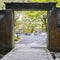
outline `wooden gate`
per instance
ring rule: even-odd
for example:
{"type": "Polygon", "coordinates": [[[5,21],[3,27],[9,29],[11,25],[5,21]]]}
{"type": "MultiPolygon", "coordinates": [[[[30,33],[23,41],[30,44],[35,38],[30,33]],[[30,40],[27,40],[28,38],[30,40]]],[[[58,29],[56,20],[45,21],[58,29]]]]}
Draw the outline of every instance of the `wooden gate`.
{"type": "Polygon", "coordinates": [[[10,51],[13,48],[13,39],[12,36],[13,36],[13,23],[14,21],[13,21],[13,12],[12,11],[14,11],[14,10],[19,10],[20,12],[21,10],[45,10],[48,11],[48,44],[47,46],[50,51],[60,51],[60,28],[58,27],[59,25],[58,21],[59,21],[59,17],[58,16],[59,14],[58,14],[58,9],[56,8],[56,3],[52,3],[50,2],[50,3],[5,3],[6,4],[6,9],[9,9],[9,10],[0,11],[0,52],[3,53],[3,50],[4,52],[10,51]],[[13,10],[11,11],[11,10],[13,10]]]}
{"type": "Polygon", "coordinates": [[[56,2],[49,2],[47,3],[5,3],[6,5],[6,9],[10,9],[14,11],[15,10],[21,10],[19,11],[24,10],[44,10],[48,11],[48,26],[47,30],[48,28],[47,32],[48,30],[47,36],[48,34],[48,45],[47,46],[50,51],[60,51],[60,30],[59,32],[60,28],[57,27],[58,23],[57,25],[58,15],[57,11],[58,11],[56,7],[56,2]]]}
{"type": "Polygon", "coordinates": [[[10,10],[0,10],[0,55],[1,53],[4,54],[8,52],[12,49],[14,44],[13,43],[13,12],[10,10]]]}
{"type": "Polygon", "coordinates": [[[60,15],[59,11],[60,11],[57,7],[56,9],[52,10],[51,9],[48,13],[48,49],[51,51],[60,51],[60,27],[59,29],[60,25],[60,15]]]}

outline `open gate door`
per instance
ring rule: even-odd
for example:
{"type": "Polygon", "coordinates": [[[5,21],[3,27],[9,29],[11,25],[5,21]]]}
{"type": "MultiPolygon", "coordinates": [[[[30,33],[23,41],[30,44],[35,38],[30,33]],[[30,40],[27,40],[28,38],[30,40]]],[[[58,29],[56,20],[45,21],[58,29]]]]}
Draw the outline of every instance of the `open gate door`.
{"type": "Polygon", "coordinates": [[[0,10],[0,54],[3,53],[1,54],[6,54],[8,52],[12,49],[14,44],[13,43],[13,12],[10,10],[0,10]]]}
{"type": "Polygon", "coordinates": [[[49,11],[48,14],[48,49],[51,51],[60,51],[60,28],[57,26],[59,26],[58,22],[60,21],[59,19],[60,17],[57,16],[60,16],[58,10],[59,9],[53,9],[49,11]]]}

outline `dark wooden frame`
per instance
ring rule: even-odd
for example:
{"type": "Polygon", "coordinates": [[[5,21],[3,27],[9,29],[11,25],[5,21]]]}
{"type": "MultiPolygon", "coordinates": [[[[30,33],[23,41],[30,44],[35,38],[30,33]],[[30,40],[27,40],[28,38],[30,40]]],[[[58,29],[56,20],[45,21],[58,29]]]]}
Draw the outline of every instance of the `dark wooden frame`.
{"type": "Polygon", "coordinates": [[[52,2],[42,3],[44,2],[40,3],[17,3],[19,2],[12,3],[14,2],[10,3],[6,2],[8,3],[5,3],[6,9],[10,9],[14,11],[20,11],[24,10],[22,11],[30,10],[34,10],[32,11],[37,10],[42,10],[46,11],[44,10],[48,11],[48,41],[49,39],[48,44],[48,49],[51,51],[60,51],[60,45],[59,47],[60,43],[60,33],[59,35],[60,29],[57,29],[57,25],[56,27],[57,23],[57,14],[59,13],[55,13],[60,9],[56,9],[57,7],[56,6],[56,2],[52,2]]]}
{"type": "Polygon", "coordinates": [[[10,3],[7,3],[5,2],[6,9],[19,10],[19,11],[22,10],[52,10],[53,7],[56,7],[57,2],[48,2],[42,3],[44,2],[38,3],[19,3],[15,2],[14,4],[14,2],[10,3]]]}

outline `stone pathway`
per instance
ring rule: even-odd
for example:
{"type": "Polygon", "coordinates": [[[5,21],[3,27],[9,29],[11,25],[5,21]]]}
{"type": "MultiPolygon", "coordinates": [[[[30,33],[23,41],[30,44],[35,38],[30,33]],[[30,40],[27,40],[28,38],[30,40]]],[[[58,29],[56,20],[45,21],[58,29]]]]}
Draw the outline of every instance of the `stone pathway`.
{"type": "Polygon", "coordinates": [[[16,47],[1,59],[2,60],[53,60],[52,56],[51,55],[46,46],[46,35],[44,34],[42,34],[38,36],[30,35],[32,36],[26,36],[22,35],[24,36],[21,35],[21,37],[23,37],[22,41],[20,41],[14,46],[16,47]],[[44,37],[44,38],[43,39],[43,37],[44,37]],[[43,42],[43,43],[42,44],[42,42],[43,42]]]}
{"type": "Polygon", "coordinates": [[[51,55],[47,49],[48,48],[42,48],[44,47],[39,48],[41,47],[32,48],[28,48],[24,47],[26,48],[22,47],[16,47],[4,57],[0,60],[53,60],[52,56],[51,55]]]}
{"type": "Polygon", "coordinates": [[[25,35],[23,34],[18,36],[22,39],[15,44],[26,47],[47,47],[46,41],[47,43],[46,39],[47,37],[47,33],[41,33],[38,35],[34,35],[33,33],[30,35],[25,35]]]}

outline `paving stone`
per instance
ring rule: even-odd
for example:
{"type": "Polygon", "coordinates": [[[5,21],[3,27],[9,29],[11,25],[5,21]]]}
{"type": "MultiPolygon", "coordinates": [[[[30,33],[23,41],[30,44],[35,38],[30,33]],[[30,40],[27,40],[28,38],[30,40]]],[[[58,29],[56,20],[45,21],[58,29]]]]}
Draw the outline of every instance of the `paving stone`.
{"type": "Polygon", "coordinates": [[[1,59],[2,60],[52,60],[54,59],[51,57],[53,56],[49,57],[48,53],[49,53],[47,49],[48,48],[17,48],[19,49],[16,48],[14,49],[1,59]],[[51,58],[52,58],[52,59],[49,59],[51,58]]]}
{"type": "Polygon", "coordinates": [[[22,39],[23,37],[22,41],[18,42],[15,47],[14,49],[1,59],[2,60],[53,60],[53,59],[47,48],[45,47],[46,45],[45,46],[46,40],[46,36],[45,35],[47,34],[43,34],[39,36],[32,35],[30,36],[25,35],[21,35],[22,39]],[[43,39],[43,37],[44,37],[44,38],[43,39]]]}

